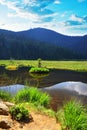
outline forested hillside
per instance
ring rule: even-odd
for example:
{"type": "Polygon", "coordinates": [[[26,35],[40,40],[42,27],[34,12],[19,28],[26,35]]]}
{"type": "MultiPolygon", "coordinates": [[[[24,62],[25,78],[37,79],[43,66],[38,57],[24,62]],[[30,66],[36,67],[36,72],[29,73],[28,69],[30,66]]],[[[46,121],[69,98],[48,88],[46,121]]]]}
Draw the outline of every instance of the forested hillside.
{"type": "Polygon", "coordinates": [[[33,29],[26,31],[19,32],[15,32],[4,30],[0,30],[0,59],[11,59],[9,58],[18,59],[34,59],[41,58],[45,60],[56,60],[73,59],[86,59],[87,57],[87,36],[75,37],[68,36],[62,35],[53,31],[41,28],[36,28],[38,29],[33,29]]]}

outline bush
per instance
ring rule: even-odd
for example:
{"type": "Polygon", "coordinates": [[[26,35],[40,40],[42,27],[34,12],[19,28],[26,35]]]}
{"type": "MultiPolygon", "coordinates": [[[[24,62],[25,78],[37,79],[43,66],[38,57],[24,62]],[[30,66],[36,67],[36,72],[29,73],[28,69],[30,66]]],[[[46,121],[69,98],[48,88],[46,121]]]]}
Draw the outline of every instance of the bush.
{"type": "Polygon", "coordinates": [[[40,73],[41,74],[45,73],[49,73],[49,69],[45,68],[31,68],[29,72],[32,73],[40,73]]]}
{"type": "Polygon", "coordinates": [[[17,105],[10,108],[10,113],[12,117],[12,119],[14,119],[18,121],[23,120],[24,120],[28,119],[29,115],[29,113],[27,109],[26,109],[21,105],[17,105]]]}
{"type": "Polygon", "coordinates": [[[18,68],[18,66],[14,65],[11,65],[4,67],[8,70],[17,70],[18,68]]]}
{"type": "Polygon", "coordinates": [[[10,93],[3,90],[0,90],[0,98],[5,101],[10,101],[12,96],[11,95],[10,93]]]}
{"type": "Polygon", "coordinates": [[[71,100],[73,101],[71,101],[65,105],[64,105],[63,109],[62,109],[56,113],[58,114],[56,115],[58,120],[61,122],[62,128],[64,130],[87,130],[87,114],[86,110],[82,105],[80,102],[78,102],[71,100]]]}
{"type": "Polygon", "coordinates": [[[25,88],[21,90],[16,94],[15,98],[15,102],[19,103],[22,102],[29,102],[33,103],[37,105],[41,105],[46,107],[50,102],[50,96],[46,93],[44,93],[40,91],[36,88],[33,87],[29,88],[25,87],[25,88]]]}

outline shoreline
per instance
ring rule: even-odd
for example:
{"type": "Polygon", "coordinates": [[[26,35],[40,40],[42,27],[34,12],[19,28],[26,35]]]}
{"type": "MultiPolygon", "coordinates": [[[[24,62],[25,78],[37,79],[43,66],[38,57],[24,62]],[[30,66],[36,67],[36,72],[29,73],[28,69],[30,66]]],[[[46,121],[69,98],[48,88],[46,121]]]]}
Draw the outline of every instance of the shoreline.
{"type": "MultiPolygon", "coordinates": [[[[54,85],[58,83],[69,81],[73,81],[87,83],[87,72],[79,72],[68,70],[52,69],[51,68],[49,75],[50,76],[45,77],[42,79],[40,79],[39,87],[41,88],[46,87],[48,87],[54,85]]],[[[0,68],[0,86],[10,85],[15,84],[20,84],[25,85],[25,82],[30,83],[32,81],[38,82],[36,81],[37,79],[34,80],[29,74],[29,72],[28,68],[21,68],[20,70],[12,71],[8,71],[4,69],[0,68]]]]}

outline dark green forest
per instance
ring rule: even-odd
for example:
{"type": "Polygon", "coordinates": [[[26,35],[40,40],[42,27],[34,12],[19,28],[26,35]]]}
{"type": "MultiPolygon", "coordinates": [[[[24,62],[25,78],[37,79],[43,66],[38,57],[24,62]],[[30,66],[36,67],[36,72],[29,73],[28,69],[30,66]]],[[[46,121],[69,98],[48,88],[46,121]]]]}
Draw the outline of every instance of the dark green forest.
{"type": "Polygon", "coordinates": [[[49,43],[48,45],[48,42],[40,41],[30,38],[27,38],[23,35],[19,33],[12,32],[10,31],[0,30],[0,59],[12,59],[10,58],[17,59],[27,59],[25,60],[31,59],[35,59],[42,58],[44,60],[63,60],[68,59],[66,60],[71,59],[85,59],[85,57],[79,53],[77,53],[77,52],[70,49],[69,49],[62,47],[59,46],[55,44],[51,44],[49,43]]]}

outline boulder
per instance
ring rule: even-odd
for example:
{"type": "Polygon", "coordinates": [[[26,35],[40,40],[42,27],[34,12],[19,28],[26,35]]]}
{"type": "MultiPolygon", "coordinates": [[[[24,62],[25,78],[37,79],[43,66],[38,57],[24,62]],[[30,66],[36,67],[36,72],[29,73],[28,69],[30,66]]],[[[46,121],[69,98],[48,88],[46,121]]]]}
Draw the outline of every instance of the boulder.
{"type": "Polygon", "coordinates": [[[1,115],[0,118],[0,128],[4,129],[8,129],[12,127],[13,125],[13,123],[11,119],[7,116],[5,116],[1,115]]]}
{"type": "Polygon", "coordinates": [[[8,115],[9,111],[9,108],[2,102],[0,102],[0,115],[8,115]]]}
{"type": "Polygon", "coordinates": [[[8,102],[4,102],[4,103],[7,107],[11,107],[15,105],[15,104],[8,102]]]}

